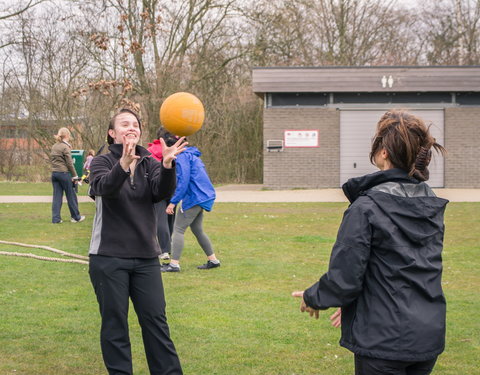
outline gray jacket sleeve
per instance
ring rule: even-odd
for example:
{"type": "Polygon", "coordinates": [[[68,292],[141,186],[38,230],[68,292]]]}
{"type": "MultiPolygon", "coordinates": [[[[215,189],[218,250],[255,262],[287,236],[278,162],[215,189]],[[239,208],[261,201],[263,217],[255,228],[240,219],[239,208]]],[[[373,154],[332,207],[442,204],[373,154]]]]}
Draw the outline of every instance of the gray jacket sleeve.
{"type": "Polygon", "coordinates": [[[332,250],[328,271],[321,277],[319,281],[304,291],[304,299],[307,306],[320,310],[326,309],[330,307],[340,307],[348,305],[358,297],[363,287],[363,280],[369,259],[372,230],[369,220],[369,204],[364,204],[369,198],[361,197],[350,206],[345,213],[337,235],[337,239],[332,250]]]}

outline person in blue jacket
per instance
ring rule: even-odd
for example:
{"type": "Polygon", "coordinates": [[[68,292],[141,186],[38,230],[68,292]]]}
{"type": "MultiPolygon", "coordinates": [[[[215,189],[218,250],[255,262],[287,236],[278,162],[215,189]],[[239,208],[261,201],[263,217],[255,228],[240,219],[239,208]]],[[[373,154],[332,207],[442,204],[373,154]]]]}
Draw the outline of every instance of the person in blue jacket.
{"type": "MultiPolygon", "coordinates": [[[[210,240],[203,230],[203,221],[204,211],[211,212],[216,196],[215,190],[206,171],[205,165],[200,158],[201,152],[195,147],[186,147],[185,151],[178,155],[176,161],[177,183],[175,192],[166,209],[167,214],[172,215],[175,213],[175,208],[181,201],[181,205],[176,213],[172,238],[172,254],[170,264],[162,266],[162,272],[180,272],[180,259],[184,244],[184,233],[189,226],[207,257],[207,262],[196,268],[205,270],[219,267],[220,263],[215,254],[210,240]]],[[[164,132],[163,139],[168,146],[176,141],[176,136],[168,132],[164,132]]]]}
{"type": "Polygon", "coordinates": [[[332,252],[328,270],[319,281],[304,291],[293,292],[292,296],[302,298],[300,310],[318,318],[319,311],[332,307],[341,307],[331,318],[333,325],[342,328],[340,345],[355,353],[355,375],[426,375],[431,373],[439,354],[443,352],[445,344],[446,303],[441,284],[444,229],[444,211],[448,201],[437,197],[425,182],[429,177],[428,167],[433,149],[444,154],[445,149],[437,143],[421,119],[411,114],[400,111],[392,111],[384,114],[378,123],[369,159],[379,168],[379,172],[348,180],[342,187],[351,204],[344,214],[332,252]]]}

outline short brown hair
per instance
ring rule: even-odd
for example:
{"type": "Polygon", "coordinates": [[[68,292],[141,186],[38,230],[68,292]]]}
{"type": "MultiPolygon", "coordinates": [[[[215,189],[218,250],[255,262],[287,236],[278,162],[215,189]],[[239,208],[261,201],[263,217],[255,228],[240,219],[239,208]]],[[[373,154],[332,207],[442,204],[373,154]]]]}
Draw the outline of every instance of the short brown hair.
{"type": "Polygon", "coordinates": [[[405,170],[410,176],[422,181],[426,181],[429,177],[428,165],[431,159],[431,148],[444,155],[446,151],[440,144],[439,145],[430,133],[430,126],[427,127],[422,119],[410,113],[400,110],[393,110],[385,113],[378,122],[375,136],[372,142],[372,146],[370,154],[370,160],[374,165],[374,157],[383,147],[387,151],[389,159],[393,166],[405,170]]]}

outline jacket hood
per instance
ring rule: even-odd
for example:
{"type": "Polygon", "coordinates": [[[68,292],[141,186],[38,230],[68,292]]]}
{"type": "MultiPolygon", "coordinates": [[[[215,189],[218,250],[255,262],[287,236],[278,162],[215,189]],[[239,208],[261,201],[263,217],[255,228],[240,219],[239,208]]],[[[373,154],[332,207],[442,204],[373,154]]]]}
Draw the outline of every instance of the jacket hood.
{"type": "MultiPolygon", "coordinates": [[[[420,245],[424,245],[432,238],[444,230],[444,213],[448,200],[436,197],[433,193],[429,196],[422,195],[416,196],[401,196],[393,194],[387,191],[377,190],[370,190],[366,194],[393,223],[413,244],[420,245]]],[[[427,184],[420,183],[424,185],[430,190],[427,184]]]]}
{"type": "Polygon", "coordinates": [[[417,184],[419,183],[419,181],[408,176],[407,172],[401,169],[395,168],[387,170],[375,172],[375,173],[349,179],[342,187],[344,193],[348,200],[352,203],[362,194],[371,188],[385,182],[397,181],[402,182],[407,182],[417,184]]]}
{"type": "Polygon", "coordinates": [[[194,146],[188,146],[183,153],[195,155],[194,156],[200,157],[201,155],[201,153],[199,149],[194,146]]]}
{"type": "Polygon", "coordinates": [[[348,199],[353,202],[361,195],[367,195],[405,236],[414,244],[423,245],[444,229],[443,214],[448,201],[437,197],[426,183],[410,178],[406,172],[400,169],[389,169],[349,180],[342,187],[348,199]]]}

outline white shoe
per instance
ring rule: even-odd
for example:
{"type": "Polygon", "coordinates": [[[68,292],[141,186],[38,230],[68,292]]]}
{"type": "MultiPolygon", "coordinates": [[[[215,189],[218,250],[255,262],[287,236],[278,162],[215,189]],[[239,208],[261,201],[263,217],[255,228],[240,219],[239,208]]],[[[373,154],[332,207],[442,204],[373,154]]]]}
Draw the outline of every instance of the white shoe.
{"type": "Polygon", "coordinates": [[[71,221],[73,223],[77,223],[81,222],[85,220],[85,216],[80,216],[80,219],[78,220],[76,220],[72,218],[71,221]]]}
{"type": "Polygon", "coordinates": [[[162,265],[166,265],[170,263],[170,254],[167,252],[163,253],[162,253],[159,258],[160,258],[160,262],[162,265]]]}

